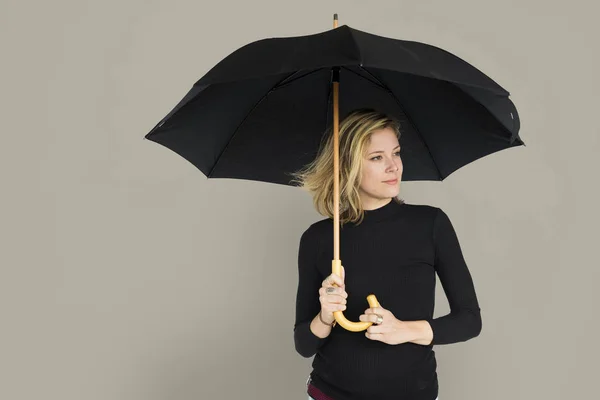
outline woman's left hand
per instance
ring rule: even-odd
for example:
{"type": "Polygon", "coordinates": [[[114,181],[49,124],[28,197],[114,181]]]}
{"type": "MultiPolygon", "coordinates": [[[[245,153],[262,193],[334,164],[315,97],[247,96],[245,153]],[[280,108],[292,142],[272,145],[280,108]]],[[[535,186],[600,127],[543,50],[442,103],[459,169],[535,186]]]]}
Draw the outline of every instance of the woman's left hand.
{"type": "Polygon", "coordinates": [[[411,341],[413,338],[413,332],[409,322],[399,320],[394,316],[392,312],[381,307],[377,307],[368,309],[359,317],[360,321],[374,322],[367,330],[365,334],[368,339],[373,340],[377,340],[387,344],[394,345],[405,343],[411,341]],[[383,320],[382,324],[377,324],[378,315],[382,316],[383,320]]]}

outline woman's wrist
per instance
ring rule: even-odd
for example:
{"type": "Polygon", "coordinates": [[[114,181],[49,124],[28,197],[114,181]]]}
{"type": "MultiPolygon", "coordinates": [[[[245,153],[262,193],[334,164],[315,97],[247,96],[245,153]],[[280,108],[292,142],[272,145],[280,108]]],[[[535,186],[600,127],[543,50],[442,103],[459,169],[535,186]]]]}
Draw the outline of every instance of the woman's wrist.
{"type": "Polygon", "coordinates": [[[319,312],[318,316],[321,323],[327,326],[331,327],[335,326],[335,323],[336,321],[334,317],[333,321],[329,322],[322,317],[322,312],[319,312]]]}
{"type": "Polygon", "coordinates": [[[325,323],[321,320],[321,316],[320,313],[314,317],[310,325],[310,329],[314,335],[319,338],[323,339],[329,336],[332,331],[332,326],[325,323]]]}
{"type": "Polygon", "coordinates": [[[413,338],[410,342],[421,345],[431,345],[433,338],[433,332],[430,324],[425,320],[418,320],[416,321],[407,321],[413,333],[413,338]]]}

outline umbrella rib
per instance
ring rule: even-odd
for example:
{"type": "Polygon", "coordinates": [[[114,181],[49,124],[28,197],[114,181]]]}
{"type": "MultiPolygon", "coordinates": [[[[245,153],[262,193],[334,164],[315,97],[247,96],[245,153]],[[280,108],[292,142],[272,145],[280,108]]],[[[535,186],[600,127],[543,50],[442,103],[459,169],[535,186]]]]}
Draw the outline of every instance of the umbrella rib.
{"type": "Polygon", "coordinates": [[[314,73],[318,72],[324,68],[317,68],[302,75],[283,83],[282,82],[286,80],[298,72],[299,71],[296,71],[284,79],[274,86],[271,90],[275,90],[273,89],[278,88],[284,87],[291,83],[303,78],[314,73]]]}
{"type": "MultiPolygon", "coordinates": [[[[361,78],[362,78],[375,85],[387,91],[389,91],[389,89],[379,81],[374,81],[362,75],[351,69],[346,67],[343,67],[341,68],[356,75],[361,78]]],[[[365,68],[361,67],[359,67],[363,69],[365,68]]]]}
{"type": "MultiPolygon", "coordinates": [[[[422,141],[429,154],[441,180],[443,179],[441,172],[439,169],[438,165],[437,165],[429,147],[423,136],[420,132],[407,111],[399,100],[389,88],[382,81],[369,71],[360,65],[359,67],[363,70],[376,80],[382,88],[386,90],[394,99],[400,107],[406,116],[409,122],[412,126],[416,133],[418,134],[422,141]]],[[[367,79],[365,80],[372,82],[371,80],[367,79]]],[[[362,75],[358,74],[357,75],[362,77],[362,75]]]]}
{"type": "Polygon", "coordinates": [[[265,93],[256,103],[252,108],[244,117],[240,123],[239,123],[234,132],[229,139],[209,172],[206,178],[210,178],[213,172],[217,166],[222,156],[226,151],[241,126],[245,121],[265,98],[282,82],[297,73],[297,71],[293,72],[278,82],[265,93]]]}

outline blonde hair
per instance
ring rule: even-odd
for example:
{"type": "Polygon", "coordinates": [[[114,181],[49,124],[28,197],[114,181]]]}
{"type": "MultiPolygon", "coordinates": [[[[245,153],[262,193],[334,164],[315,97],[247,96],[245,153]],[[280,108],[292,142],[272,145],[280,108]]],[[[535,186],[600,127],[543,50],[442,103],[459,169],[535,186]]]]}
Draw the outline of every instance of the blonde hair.
{"type": "MultiPolygon", "coordinates": [[[[374,132],[382,129],[391,128],[400,140],[400,123],[394,118],[370,108],[361,108],[350,113],[339,123],[339,164],[340,178],[339,182],[340,194],[340,224],[351,222],[360,224],[364,217],[364,211],[358,191],[362,174],[363,158],[371,137],[374,132]]],[[[315,159],[298,171],[292,173],[292,181],[298,183],[301,188],[312,194],[315,209],[322,215],[333,219],[333,134],[331,126],[325,134],[315,159]]],[[[403,204],[404,200],[394,197],[392,201],[403,204]]]]}

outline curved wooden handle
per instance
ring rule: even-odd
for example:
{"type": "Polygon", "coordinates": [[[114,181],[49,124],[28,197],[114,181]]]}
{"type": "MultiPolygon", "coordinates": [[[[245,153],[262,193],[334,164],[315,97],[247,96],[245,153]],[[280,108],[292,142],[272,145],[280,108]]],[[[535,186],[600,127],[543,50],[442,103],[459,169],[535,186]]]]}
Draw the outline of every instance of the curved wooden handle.
{"type": "MultiPolygon", "coordinates": [[[[356,332],[364,331],[374,323],[371,322],[363,322],[365,321],[355,322],[349,321],[344,315],[342,311],[335,311],[333,314],[338,324],[345,329],[349,331],[356,332]]],[[[340,277],[342,277],[342,269],[341,260],[332,260],[332,272],[336,274],[340,277]]],[[[367,297],[367,301],[370,307],[381,307],[375,295],[371,294],[367,297]]]]}

